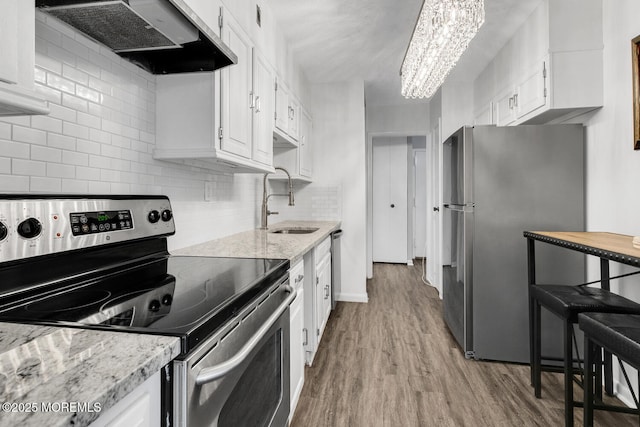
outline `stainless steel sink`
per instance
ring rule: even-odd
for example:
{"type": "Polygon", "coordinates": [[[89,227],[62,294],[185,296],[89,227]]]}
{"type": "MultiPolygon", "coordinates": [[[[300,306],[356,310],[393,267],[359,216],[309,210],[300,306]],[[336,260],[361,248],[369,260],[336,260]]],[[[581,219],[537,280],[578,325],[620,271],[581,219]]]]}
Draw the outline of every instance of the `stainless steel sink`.
{"type": "Polygon", "coordinates": [[[309,234],[314,232],[318,230],[320,228],[280,228],[282,229],[278,229],[270,231],[270,233],[277,234],[309,234]]]}

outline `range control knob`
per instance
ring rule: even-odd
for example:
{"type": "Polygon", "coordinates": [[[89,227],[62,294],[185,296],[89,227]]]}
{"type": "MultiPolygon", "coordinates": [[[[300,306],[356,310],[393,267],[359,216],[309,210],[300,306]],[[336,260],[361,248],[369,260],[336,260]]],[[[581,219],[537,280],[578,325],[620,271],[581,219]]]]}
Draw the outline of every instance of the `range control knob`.
{"type": "Polygon", "coordinates": [[[149,212],[148,217],[149,222],[153,223],[157,223],[160,219],[160,214],[157,210],[153,210],[149,212]]]}
{"type": "Polygon", "coordinates": [[[172,211],[167,209],[166,209],[162,211],[161,216],[163,221],[166,222],[170,221],[172,218],[172,211]]]}
{"type": "Polygon", "coordinates": [[[172,299],[173,299],[171,294],[165,294],[162,298],[162,304],[167,306],[172,304],[172,299]]]}
{"type": "Polygon", "coordinates": [[[42,229],[41,222],[34,218],[28,218],[20,223],[17,228],[18,234],[23,237],[28,239],[37,237],[41,233],[42,229]]]}
{"type": "Polygon", "coordinates": [[[149,310],[152,312],[157,312],[160,310],[161,306],[159,301],[155,299],[151,301],[149,305],[149,310]]]}
{"type": "Polygon", "coordinates": [[[4,240],[7,236],[8,234],[8,230],[5,224],[1,222],[0,223],[0,241],[4,240]]]}

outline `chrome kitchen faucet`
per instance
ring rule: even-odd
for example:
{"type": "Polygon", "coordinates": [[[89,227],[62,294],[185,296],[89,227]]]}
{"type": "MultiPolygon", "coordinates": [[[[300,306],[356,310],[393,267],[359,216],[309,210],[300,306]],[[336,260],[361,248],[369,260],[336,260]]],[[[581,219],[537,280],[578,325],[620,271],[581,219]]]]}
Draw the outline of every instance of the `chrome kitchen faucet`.
{"type": "Polygon", "coordinates": [[[294,206],[294,200],[293,185],[292,181],[291,176],[287,170],[281,167],[275,167],[274,170],[280,170],[286,173],[288,177],[289,190],[287,194],[267,194],[267,178],[270,173],[265,173],[263,179],[263,196],[261,210],[261,229],[265,230],[269,227],[267,226],[268,220],[268,216],[274,214],[278,214],[278,212],[268,210],[268,201],[269,197],[274,196],[284,196],[289,198],[289,206],[294,206]]]}

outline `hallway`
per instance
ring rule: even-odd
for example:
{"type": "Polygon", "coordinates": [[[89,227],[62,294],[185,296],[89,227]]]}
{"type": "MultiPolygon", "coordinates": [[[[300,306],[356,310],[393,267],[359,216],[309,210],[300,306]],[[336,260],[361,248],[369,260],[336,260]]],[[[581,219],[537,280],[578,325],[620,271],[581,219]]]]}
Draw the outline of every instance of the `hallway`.
{"type": "MultiPolygon", "coordinates": [[[[421,265],[410,267],[399,264],[374,264],[374,279],[367,282],[369,304],[339,302],[331,316],[313,366],[305,368],[306,382],[290,427],[425,426],[562,426],[564,422],[562,378],[560,374],[543,373],[543,399],[535,399],[529,383],[529,366],[466,360],[452,338],[442,319],[442,304],[435,289],[420,282],[421,265]]],[[[598,411],[595,416],[596,426],[636,426],[637,417],[598,411]]],[[[575,426],[582,425],[582,408],[575,411],[575,426]]],[[[581,393],[576,386],[576,398],[581,398],[581,393]]]]}

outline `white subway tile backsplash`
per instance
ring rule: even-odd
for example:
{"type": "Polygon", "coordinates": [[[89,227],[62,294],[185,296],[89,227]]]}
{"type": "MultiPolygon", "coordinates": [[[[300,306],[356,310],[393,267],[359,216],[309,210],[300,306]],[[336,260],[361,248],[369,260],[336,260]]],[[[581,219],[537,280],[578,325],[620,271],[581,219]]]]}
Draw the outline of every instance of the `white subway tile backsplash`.
{"type": "Polygon", "coordinates": [[[76,83],[84,85],[88,85],[89,79],[89,75],[85,72],[81,70],[76,67],[71,66],[67,64],[63,64],[62,69],[62,76],[76,83]]]}
{"type": "Polygon", "coordinates": [[[81,43],[76,40],[76,34],[74,33],[73,37],[63,36],[62,39],[62,47],[74,55],[74,65],[76,61],[75,59],[79,57],[85,59],[89,59],[89,48],[85,45],[81,43]]]}
{"type": "Polygon", "coordinates": [[[33,144],[46,145],[47,134],[43,131],[36,129],[15,125],[13,126],[12,139],[15,141],[23,142],[33,144]]]}
{"type": "Polygon", "coordinates": [[[10,139],[11,137],[11,126],[9,123],[5,123],[0,121],[0,139],[10,139]]]}
{"type": "Polygon", "coordinates": [[[7,157],[0,157],[0,174],[11,174],[11,159],[7,157]]]}
{"type": "Polygon", "coordinates": [[[15,157],[12,161],[12,173],[16,175],[39,176],[46,176],[46,162],[29,160],[21,159],[15,159],[15,157]]]}
{"type": "Polygon", "coordinates": [[[41,146],[33,145],[31,148],[31,160],[35,160],[39,161],[59,163],[62,161],[62,151],[59,149],[41,146]]]}
{"type": "Polygon", "coordinates": [[[57,178],[53,178],[34,176],[30,176],[30,190],[36,192],[54,192],[58,193],[61,192],[62,184],[61,179],[57,178]]]}
{"type": "Polygon", "coordinates": [[[119,158],[123,157],[122,156],[122,150],[121,148],[109,145],[101,145],[101,155],[108,157],[119,158]]]}
{"type": "Polygon", "coordinates": [[[78,97],[71,94],[66,93],[62,93],[62,105],[71,109],[81,112],[88,112],[89,108],[89,104],[87,100],[78,97]]]}
{"type": "Polygon", "coordinates": [[[53,147],[61,149],[70,150],[76,150],[77,145],[76,142],[76,138],[68,136],[58,134],[54,133],[48,133],[47,138],[47,144],[49,147],[53,147]]]}
{"type": "Polygon", "coordinates": [[[87,194],[89,191],[89,187],[88,182],[84,181],[80,181],[73,179],[62,179],[61,186],[61,191],[64,193],[68,193],[87,194]]]}
{"type": "MultiPolygon", "coordinates": [[[[109,133],[98,129],[94,129],[92,128],[89,130],[90,134],[89,139],[94,142],[99,143],[106,144],[110,144],[111,142],[112,135],[109,133]]],[[[99,147],[98,149],[97,153],[98,151],[99,153],[99,147]]]]}
{"type": "Polygon", "coordinates": [[[18,192],[25,193],[29,191],[29,186],[30,176],[4,175],[0,175],[0,192],[18,192]]]}
{"type": "Polygon", "coordinates": [[[101,121],[100,117],[85,113],[81,112],[77,112],[77,124],[91,128],[100,129],[101,127],[101,121]]]}
{"type": "Polygon", "coordinates": [[[75,86],[76,86],[74,82],[70,80],[53,73],[47,73],[47,85],[51,87],[62,91],[71,94],[75,94],[75,86]]]}
{"type": "Polygon", "coordinates": [[[88,166],[89,163],[88,158],[89,158],[88,154],[65,150],[62,153],[62,163],[70,165],[84,166],[88,166]]]}
{"type": "Polygon", "coordinates": [[[65,178],[72,179],[70,178],[75,178],[76,175],[75,166],[69,165],[60,164],[52,163],[48,163],[46,173],[48,177],[65,178]]]}
{"type": "Polygon", "coordinates": [[[82,85],[76,85],[76,95],[89,101],[96,103],[100,103],[103,99],[100,93],[94,90],[82,85]]]}
{"type": "Polygon", "coordinates": [[[0,139],[0,152],[4,156],[15,158],[30,159],[30,150],[31,146],[29,144],[10,141],[0,139]]]}
{"type": "Polygon", "coordinates": [[[76,166],[76,179],[81,180],[88,182],[93,181],[100,181],[100,169],[95,167],[90,167],[76,166]]]}
{"type": "Polygon", "coordinates": [[[62,133],[62,120],[58,119],[44,115],[35,115],[31,117],[31,126],[36,129],[43,130],[49,132],[62,133]]]}
{"type": "Polygon", "coordinates": [[[59,105],[57,104],[51,103],[49,104],[50,112],[49,116],[63,120],[63,121],[74,122],[76,121],[77,114],[76,110],[59,105]]]}
{"type": "MultiPolygon", "coordinates": [[[[35,64],[36,66],[45,70],[50,71],[59,75],[62,73],[62,62],[48,55],[44,54],[39,51],[36,51],[35,64]]],[[[36,37],[36,43],[37,45],[40,39],[36,37]]]]}
{"type": "Polygon", "coordinates": [[[89,129],[88,127],[66,122],[63,122],[63,134],[74,137],[78,138],[87,139],[89,138],[89,129]]]}
{"type": "Polygon", "coordinates": [[[89,181],[88,184],[88,193],[93,194],[109,194],[111,191],[111,187],[110,183],[103,182],[97,181],[89,181]]]}

